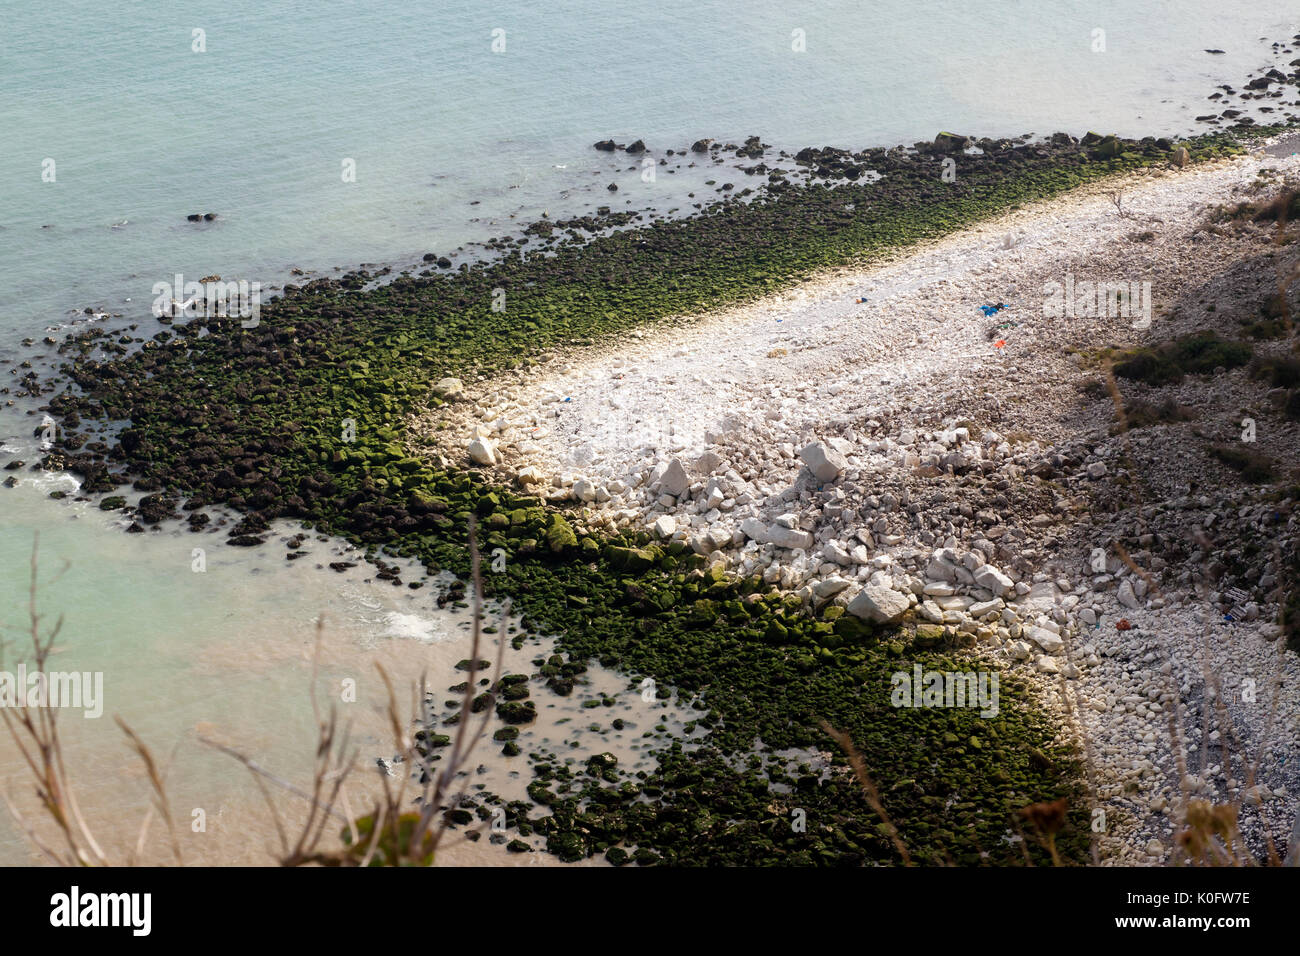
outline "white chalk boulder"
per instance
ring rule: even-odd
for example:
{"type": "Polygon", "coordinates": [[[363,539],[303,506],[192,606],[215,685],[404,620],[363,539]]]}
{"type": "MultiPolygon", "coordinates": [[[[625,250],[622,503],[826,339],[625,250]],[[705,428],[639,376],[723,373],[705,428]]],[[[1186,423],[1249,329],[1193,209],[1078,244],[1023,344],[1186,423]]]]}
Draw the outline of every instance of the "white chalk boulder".
{"type": "Polygon", "coordinates": [[[868,585],[854,597],[847,607],[848,612],[860,618],[876,623],[893,623],[899,620],[909,608],[909,601],[900,593],[890,588],[874,585],[868,585]]]}
{"type": "Polygon", "coordinates": [[[495,446],[488,438],[477,438],[468,445],[467,451],[471,460],[480,465],[487,466],[495,465],[497,460],[495,446]]]}
{"type": "Polygon", "coordinates": [[[669,463],[659,480],[659,487],[661,492],[678,498],[687,491],[690,485],[690,479],[684,467],[679,459],[674,458],[669,463]]]}
{"type": "Polygon", "coordinates": [[[792,549],[799,548],[807,550],[814,544],[814,537],[812,533],[794,528],[788,528],[780,524],[774,524],[768,528],[766,534],[767,540],[779,547],[792,549]]]}
{"type": "Polygon", "coordinates": [[[1029,629],[1027,636],[1047,654],[1060,654],[1064,648],[1064,642],[1060,636],[1042,627],[1034,627],[1029,629]]]}
{"type": "Polygon", "coordinates": [[[434,388],[435,392],[445,399],[451,401],[456,401],[464,398],[464,388],[463,384],[459,378],[451,377],[447,377],[438,381],[434,388]]]}
{"type": "Polygon", "coordinates": [[[814,442],[803,448],[799,454],[814,476],[820,481],[824,482],[831,481],[838,477],[847,465],[844,455],[833,448],[819,442],[814,442]]]}
{"type": "Polygon", "coordinates": [[[977,585],[990,591],[996,596],[1007,596],[1014,588],[1014,583],[1011,578],[992,565],[985,564],[977,569],[974,573],[974,580],[977,585]]]}
{"type": "Polygon", "coordinates": [[[665,515],[660,517],[654,522],[653,527],[654,533],[660,537],[665,539],[670,538],[674,535],[677,529],[676,522],[672,516],[665,515]]]}

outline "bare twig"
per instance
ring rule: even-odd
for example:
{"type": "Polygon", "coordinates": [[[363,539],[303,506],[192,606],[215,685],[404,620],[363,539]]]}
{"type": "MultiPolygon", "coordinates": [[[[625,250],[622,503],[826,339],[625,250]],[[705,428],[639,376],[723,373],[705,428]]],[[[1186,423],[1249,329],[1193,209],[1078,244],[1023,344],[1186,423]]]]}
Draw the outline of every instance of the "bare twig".
{"type": "Polygon", "coordinates": [[[865,762],[853,742],[849,734],[835,729],[827,721],[821,720],[821,726],[837,743],[845,753],[852,769],[864,792],[868,803],[880,818],[904,865],[911,865],[910,855],[897,829],[889,817],[880,798],[877,788],[866,770],[865,762]]]}

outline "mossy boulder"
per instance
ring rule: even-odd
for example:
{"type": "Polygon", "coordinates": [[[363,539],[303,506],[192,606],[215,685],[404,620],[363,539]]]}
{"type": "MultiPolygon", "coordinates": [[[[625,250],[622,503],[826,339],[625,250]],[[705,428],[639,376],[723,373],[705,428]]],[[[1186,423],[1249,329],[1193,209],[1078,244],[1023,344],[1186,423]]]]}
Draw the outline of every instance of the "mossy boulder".
{"type": "Polygon", "coordinates": [[[833,632],[847,642],[854,643],[862,643],[871,641],[874,637],[874,630],[870,625],[855,616],[846,614],[838,617],[832,623],[833,632]]]}
{"type": "Polygon", "coordinates": [[[917,625],[914,635],[914,643],[920,648],[931,648],[939,645],[944,639],[944,629],[941,625],[929,623],[917,625]]]}
{"type": "Polygon", "coordinates": [[[945,131],[941,131],[935,138],[933,147],[936,152],[948,154],[960,152],[965,148],[969,138],[965,136],[945,131]]]}
{"type": "Polygon", "coordinates": [[[614,568],[637,575],[649,570],[655,563],[654,555],[647,549],[623,547],[609,544],[604,550],[605,558],[614,568]]]}
{"type": "Polygon", "coordinates": [[[1114,134],[1103,137],[1100,141],[1096,143],[1092,150],[1095,157],[1102,159],[1107,159],[1119,156],[1123,150],[1123,146],[1114,134]]]}
{"type": "Polygon", "coordinates": [[[553,553],[563,553],[567,548],[577,547],[577,538],[572,527],[562,515],[552,513],[545,535],[547,543],[553,553]]]}
{"type": "Polygon", "coordinates": [[[508,724],[524,724],[532,722],[536,717],[536,707],[530,699],[525,701],[504,701],[497,704],[496,711],[498,717],[508,724]]]}

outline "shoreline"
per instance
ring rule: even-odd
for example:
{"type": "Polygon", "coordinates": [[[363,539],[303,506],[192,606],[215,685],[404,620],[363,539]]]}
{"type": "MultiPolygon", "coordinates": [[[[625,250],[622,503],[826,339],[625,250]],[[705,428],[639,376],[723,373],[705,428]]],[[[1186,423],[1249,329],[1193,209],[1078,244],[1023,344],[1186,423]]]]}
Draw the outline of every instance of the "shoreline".
{"type": "MultiPolygon", "coordinates": [[[[944,588],[957,540],[896,528],[897,508],[852,491],[829,500],[796,452],[808,442],[834,443],[846,455],[844,487],[888,488],[903,505],[928,483],[908,477],[929,456],[960,473],[1034,481],[1062,444],[1094,446],[1088,460],[1112,459],[1117,449],[1089,411],[1059,418],[1061,403],[1015,388],[1016,378],[1050,379],[1058,389],[1082,385],[1094,370],[1040,357],[1055,352],[1064,357],[1097,340],[1132,346],[1205,327],[1214,315],[1191,310],[1167,291],[1181,281],[1257,254],[1260,238],[1201,249],[1188,242],[1213,206],[1250,198],[1259,169],[1276,168],[1300,182],[1293,134],[1288,158],[1260,154],[1196,169],[1124,177],[1078,190],[944,239],[887,264],[827,276],[754,305],[696,317],[675,330],[649,333],[480,384],[459,404],[455,428],[428,433],[450,457],[481,432],[503,456],[495,474],[504,482],[536,473],[551,503],[581,509],[586,527],[647,532],[665,545],[675,541],[729,574],[754,574],[809,603],[850,608],[862,585],[880,584],[916,595],[911,607],[953,641],[965,630],[1009,668],[1019,659],[1045,676],[1036,692],[1062,717],[1084,707],[1089,732],[1107,743],[1101,755],[1111,800],[1133,812],[1112,781],[1127,780],[1134,743],[1145,775],[1165,734],[1163,706],[1113,709],[1116,689],[1129,681],[1115,660],[1155,652],[1169,671],[1202,684],[1191,661],[1144,635],[1155,622],[1176,614],[1189,635],[1211,622],[1218,603],[1186,592],[1150,601],[1114,597],[1125,576],[1111,576],[1100,589],[1055,583],[1061,576],[1075,582],[1090,553],[1077,524],[1092,476],[1071,479],[1074,500],[1064,510],[1039,496],[1006,502],[992,531],[1028,538],[1022,547],[1042,545],[1038,524],[1066,537],[1034,563],[1005,569],[1026,588],[1013,598],[970,584],[944,588]],[[1149,333],[1079,318],[1067,335],[1006,292],[1020,287],[1034,306],[1043,301],[1035,275],[1112,276],[1125,260],[1109,251],[1148,224],[1161,234],[1146,263],[1158,262],[1158,323],[1149,333]],[[978,315],[975,304],[1000,292],[1017,304],[997,316],[1013,320],[1004,357],[989,348],[984,327],[1007,325],[978,315]],[[927,312],[946,317],[921,348],[937,358],[957,353],[957,365],[918,362],[896,333],[925,326],[927,312]],[[935,585],[1001,613],[996,625],[925,599],[935,585]],[[687,477],[679,498],[661,498],[666,463],[678,461],[687,477]],[[852,530],[884,522],[889,530],[856,554],[852,530]],[[970,391],[970,382],[993,379],[1002,386],[995,406],[970,391]],[[991,427],[993,408],[1009,429],[1034,435],[1008,445],[991,427]],[[1131,640],[1108,639],[1097,629],[1132,617],[1131,640]],[[863,339],[899,343],[882,356],[860,359],[863,339]],[[1073,699],[1061,700],[1057,673],[1079,683],[1073,699]],[[1133,220],[1119,215],[1108,197],[1120,188],[1133,220]],[[1021,237],[1014,250],[1001,249],[996,238],[1012,230],[1021,237]],[[871,304],[846,306],[864,288],[876,289],[871,304]],[[781,339],[801,344],[776,357],[768,348],[781,339]],[[797,515],[799,532],[783,531],[780,514],[797,515]],[[1039,648],[1020,634],[1051,628],[1039,648]],[[1065,250],[1061,235],[1088,236],[1065,250]],[[951,395],[927,401],[939,382],[951,395]],[[844,367],[864,370],[836,380],[844,367]],[[845,355],[845,338],[860,349],[845,355]]],[[[1244,661],[1259,681],[1277,665],[1290,678],[1279,702],[1283,726],[1300,714],[1297,660],[1284,654],[1267,604],[1214,642],[1231,641],[1229,658],[1212,653],[1220,677],[1241,681],[1244,661]]],[[[1252,724],[1249,736],[1284,766],[1297,756],[1291,732],[1252,724]]],[[[1288,772],[1260,776],[1253,791],[1280,802],[1300,790],[1300,775],[1288,772]]],[[[1119,857],[1159,839],[1164,860],[1172,832],[1157,823],[1130,832],[1119,857]]],[[[1270,424],[1267,449],[1285,461],[1297,428],[1270,424]]],[[[1176,804],[1181,782],[1163,781],[1154,800],[1163,812],[1176,804]]],[[[976,535],[971,555],[1010,558],[1013,553],[976,535]]],[[[1216,477],[1219,495],[1249,505],[1230,477],[1216,477]]],[[[952,496],[931,494],[923,513],[942,512],[952,496]]],[[[1166,700],[1167,688],[1146,681],[1138,689],[1166,700]]],[[[1184,694],[1184,704],[1203,712],[1206,698],[1184,694]]]]}
{"type": "MultiPolygon", "coordinates": [[[[254,509],[235,529],[239,536],[256,539],[261,532],[256,511],[266,512],[269,504],[282,500],[282,515],[305,517],[322,530],[341,532],[372,548],[388,542],[406,526],[407,542],[399,545],[399,552],[417,553],[434,567],[440,565],[463,571],[463,556],[452,542],[471,509],[485,516],[489,547],[506,546],[511,555],[510,589],[523,587],[541,592],[544,597],[531,603],[543,620],[575,633],[566,634],[571,663],[592,656],[611,657],[636,677],[647,664],[670,674],[683,675],[680,666],[666,666],[664,655],[674,642],[664,641],[648,655],[630,639],[635,633],[642,642],[651,635],[632,631],[613,641],[588,634],[588,613],[572,614],[571,596],[582,597],[577,606],[591,610],[595,604],[610,614],[626,600],[620,572],[633,571],[617,538],[603,545],[595,536],[580,534],[570,521],[531,496],[486,487],[463,473],[430,473],[424,463],[401,448],[402,434],[383,420],[422,398],[423,390],[407,378],[430,357],[410,340],[419,333],[415,324],[403,320],[377,343],[364,337],[368,331],[389,325],[413,305],[410,315],[418,318],[431,303],[413,295],[410,284],[399,280],[369,295],[370,314],[361,316],[363,327],[356,333],[341,333],[344,319],[357,320],[357,315],[346,316],[338,292],[355,287],[364,276],[354,273],[355,278],[311,287],[279,304],[277,318],[283,322],[262,332],[261,340],[280,360],[274,364],[285,377],[278,386],[266,376],[267,364],[246,351],[222,352],[229,344],[206,342],[177,327],[156,347],[131,360],[137,369],[150,375],[193,362],[223,362],[231,355],[249,371],[233,382],[209,383],[210,395],[199,396],[213,412],[207,420],[194,420],[194,409],[184,409],[173,423],[137,420],[121,437],[121,451],[139,475],[137,489],[157,493],[169,485],[196,489],[185,509],[200,515],[205,502],[223,500],[237,508],[254,509]],[[356,450],[334,438],[334,428],[312,422],[309,410],[312,401],[320,402],[329,426],[352,414],[360,421],[367,440],[356,450]],[[267,397],[280,398],[312,376],[313,395],[286,416],[267,416],[267,397]],[[265,474],[275,486],[297,453],[310,448],[315,452],[316,471],[297,469],[297,488],[270,490],[265,474]],[[186,453],[175,438],[190,440],[212,434],[213,426],[217,434],[230,437],[213,443],[216,461],[205,451],[186,453]],[[309,491],[319,498],[337,495],[350,511],[341,521],[339,514],[317,514],[309,491]],[[591,575],[573,563],[602,556],[613,572],[612,576],[591,575]],[[314,362],[324,359],[340,367],[341,376],[303,364],[309,359],[314,362]],[[219,471],[220,482],[202,477],[223,461],[246,465],[241,471],[229,466],[219,471]],[[254,413],[254,421],[246,424],[229,411],[241,405],[254,413]],[[256,439],[238,444],[240,435],[261,435],[256,439]],[[389,353],[380,361],[362,356],[380,354],[389,353]],[[347,391],[354,390],[359,400],[348,400],[347,391]],[[299,337],[305,334],[307,349],[300,348],[299,337]],[[549,558],[531,557],[550,552],[549,558]],[[336,338],[339,346],[325,344],[336,338]]],[[[878,641],[891,635],[872,628],[836,627],[826,620],[808,621],[786,601],[748,600],[767,588],[705,576],[704,562],[694,562],[684,549],[668,549],[654,560],[667,574],[673,596],[671,608],[660,606],[651,611],[643,597],[637,614],[641,621],[654,619],[674,633],[688,634],[703,625],[724,632],[710,635],[700,648],[741,645],[745,654],[758,654],[766,668],[799,677],[825,680],[833,671],[851,700],[855,678],[846,672],[870,662],[883,667],[894,656],[895,641],[878,641]],[[850,647],[841,655],[826,637],[833,632],[842,638],[850,631],[850,647]],[[782,647],[815,647],[815,655],[802,650],[790,653],[782,647]],[[759,624],[768,621],[766,630],[752,626],[755,615],[759,624]],[[725,615],[730,626],[720,624],[725,615]]],[[[547,289],[554,301],[539,301],[539,309],[524,329],[493,326],[489,314],[483,316],[501,339],[494,356],[486,356],[500,364],[514,350],[537,344],[539,331],[558,342],[575,338],[571,314],[556,310],[581,308],[582,297],[563,286],[547,289]]],[[[822,811],[851,829],[853,849],[832,850],[816,841],[801,841],[800,854],[848,853],[872,859],[874,838],[861,822],[862,810],[846,814],[843,807],[852,803],[842,780],[820,796],[822,811]]],[[[1047,758],[1047,767],[1032,767],[1025,753],[994,747],[994,751],[1014,769],[1007,779],[1023,779],[1025,788],[1020,795],[1003,793],[1000,800],[1046,796],[1053,780],[1071,776],[1047,758]]],[[[49,404],[72,427],[95,414],[120,419],[125,408],[114,401],[139,402],[141,395],[122,394],[100,406],[65,397],[49,404]]],[[[668,759],[660,775],[668,788],[678,799],[700,785],[698,768],[692,781],[688,761],[668,759]]],[[[79,446],[68,447],[62,463],[87,469],[89,491],[102,490],[117,476],[86,455],[76,456],[79,446]]],[[[547,824],[563,857],[571,853],[574,818],[584,816],[576,804],[547,824]]],[[[579,337],[590,327],[606,337],[639,326],[646,317],[634,303],[631,319],[606,314],[607,323],[593,322],[576,330],[579,337]]],[[[808,747],[817,742],[817,734],[784,730],[768,716],[750,726],[770,729],[773,741],[808,747]]],[[[151,494],[143,515],[146,525],[175,516],[176,501],[165,495],[151,494]]],[[[484,268],[481,276],[469,269],[464,293],[482,296],[476,308],[486,310],[494,273],[484,268]]],[[[119,386],[99,373],[109,368],[85,361],[76,374],[84,385],[111,390],[119,386]]],[[[681,833],[661,830],[645,833],[650,845],[663,845],[681,855],[689,852],[681,833]]],[[[584,281],[600,283],[609,274],[593,270],[583,273],[585,263],[580,254],[558,257],[584,281]]],[[[477,356],[456,358],[454,354],[441,356],[445,371],[462,371],[447,359],[464,363],[466,377],[486,366],[477,356]]],[[[765,274],[760,264],[753,273],[759,292],[788,280],[789,270],[765,274]]],[[[616,238],[605,245],[614,252],[610,264],[627,263],[628,238],[616,238]]],[[[966,781],[979,763],[962,754],[954,759],[958,781],[966,781]]],[[[667,305],[677,302],[700,302],[702,293],[694,288],[664,296],[667,305]]],[[[1050,744],[1032,724],[1007,728],[1041,743],[1040,755],[1050,744]]],[[[820,202],[812,207],[825,223],[835,223],[843,212],[820,202]]],[[[842,253],[833,243],[793,261],[808,262],[842,253]]],[[[1059,180],[1039,181],[1019,173],[1033,191],[1059,187],[1059,180]]],[[[1146,160],[1136,152],[1131,159],[1118,158],[1105,168],[1107,172],[1146,160]]],[[[578,838],[583,856],[609,839],[578,838]]],[[[917,817],[925,830],[936,826],[924,820],[932,812],[918,800],[917,817]]],[[[711,786],[718,786],[724,775],[715,761],[709,768],[711,786]]],[[[918,739],[934,739],[936,729],[922,720],[918,739]]],[[[747,264],[752,258],[749,247],[737,243],[735,255],[747,264]]],[[[973,208],[957,206],[957,221],[979,214],[973,208]]],[[[442,350],[449,337],[438,331],[429,345],[442,350]]],[[[721,716],[715,708],[706,710],[707,725],[716,727],[721,716]]],[[[871,230],[855,233],[849,228],[853,241],[873,240],[871,230]]],[[[640,241],[663,242],[652,225],[640,241]]],[[[842,699],[827,707],[850,720],[842,699]]],[[[612,617],[601,620],[605,627],[627,627],[612,617]]],[[[930,228],[956,228],[941,217],[930,228]]],[[[755,847],[731,847],[727,852],[754,853],[755,847]]],[[[463,296],[450,305],[463,308],[471,301],[463,296]]],[[[1042,168],[1051,173],[1055,157],[1049,156],[1042,168]]],[[[679,272],[670,285],[675,286],[690,275],[679,272]]],[[[811,700],[826,700],[824,691],[808,695],[811,700]]],[[[1065,762],[1067,747],[1061,746],[1056,759],[1065,762]]],[[[621,296],[606,297],[608,306],[620,303],[621,296]]],[[[625,540],[636,550],[647,541],[625,540]]],[[[591,285],[584,293],[589,298],[600,285],[591,285]]],[[[644,581],[646,568],[631,576],[644,581]]],[[[988,187],[1002,200],[995,181],[988,187]]],[[[89,453],[98,454],[92,442],[85,446],[89,453]]],[[[146,378],[131,387],[149,387],[146,378]]],[[[590,821],[583,821],[581,829],[590,830],[590,821]]],[[[890,245],[875,238],[876,247],[890,245]]],[[[529,273],[520,265],[525,283],[529,273]]],[[[684,686],[679,679],[667,683],[684,686]]]]}

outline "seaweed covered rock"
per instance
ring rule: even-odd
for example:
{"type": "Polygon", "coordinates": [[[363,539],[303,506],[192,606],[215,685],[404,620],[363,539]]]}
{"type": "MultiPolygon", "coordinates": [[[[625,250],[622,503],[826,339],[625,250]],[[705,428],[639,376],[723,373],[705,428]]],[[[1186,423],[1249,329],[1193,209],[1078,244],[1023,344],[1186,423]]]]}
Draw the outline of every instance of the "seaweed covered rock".
{"type": "Polygon", "coordinates": [[[563,516],[557,513],[552,513],[549,517],[545,537],[550,550],[554,553],[561,553],[570,548],[576,547],[578,542],[572,527],[563,516]]]}

